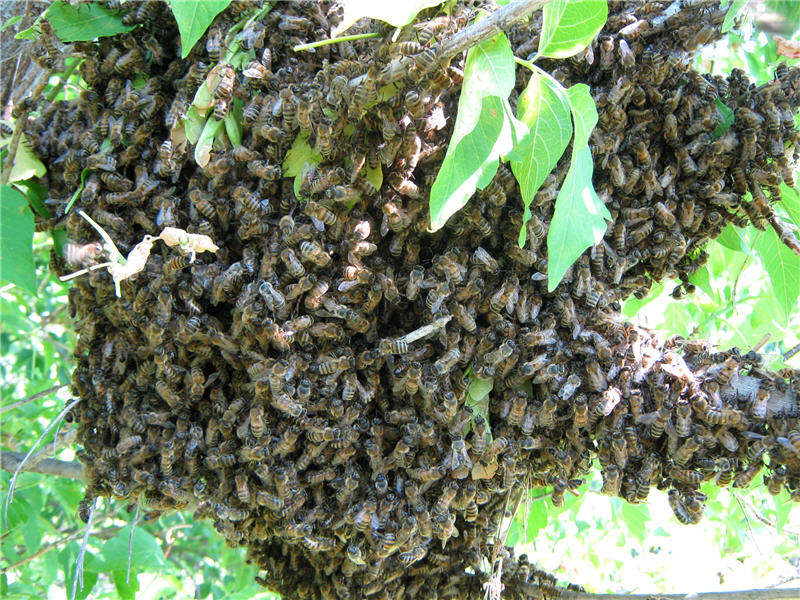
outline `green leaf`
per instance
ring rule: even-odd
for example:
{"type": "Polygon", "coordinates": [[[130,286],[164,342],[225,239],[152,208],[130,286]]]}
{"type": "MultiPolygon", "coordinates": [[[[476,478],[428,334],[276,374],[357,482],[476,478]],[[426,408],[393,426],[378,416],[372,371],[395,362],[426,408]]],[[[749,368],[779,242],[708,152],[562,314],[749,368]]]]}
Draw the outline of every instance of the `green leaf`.
{"type": "Polygon", "coordinates": [[[502,33],[470,49],[467,55],[464,83],[461,92],[456,120],[446,155],[436,180],[431,190],[430,203],[431,227],[433,231],[439,230],[452,215],[465,205],[476,189],[486,187],[496,172],[500,157],[511,157],[515,150],[520,153],[528,135],[527,127],[513,117],[507,99],[516,81],[513,55],[507,38],[502,33]]]}
{"type": "Polygon", "coordinates": [[[726,33],[732,29],[735,21],[742,13],[746,7],[748,0],[732,0],[729,8],[724,18],[722,26],[722,34],[726,33]]]}
{"type": "Polygon", "coordinates": [[[196,162],[201,168],[205,168],[208,164],[210,160],[210,155],[216,136],[222,127],[223,122],[211,116],[206,122],[195,147],[194,156],[196,162]]]}
{"type": "Polygon", "coordinates": [[[369,165],[366,166],[365,171],[365,179],[370,183],[378,190],[380,190],[382,185],[383,179],[382,169],[379,163],[374,169],[369,167],[369,165]]]}
{"type": "Polygon", "coordinates": [[[559,283],[570,266],[587,248],[600,242],[607,228],[605,218],[611,219],[608,210],[598,196],[592,185],[593,162],[591,152],[587,145],[576,154],[573,154],[573,160],[557,198],[554,212],[547,238],[548,256],[548,291],[552,291],[559,283]]]}
{"type": "Polygon", "coordinates": [[[800,258],[782,243],[775,232],[770,227],[756,238],[754,247],[769,275],[775,296],[782,311],[786,320],[796,307],[800,296],[800,258]]]}
{"type": "Polygon", "coordinates": [[[344,0],[342,3],[344,11],[341,23],[331,32],[332,36],[336,36],[350,27],[361,18],[370,18],[384,21],[396,27],[401,27],[410,23],[421,10],[441,4],[442,0],[404,0],[400,2],[376,2],[372,0],[344,0]]]}
{"type": "Polygon", "coordinates": [[[126,582],[127,572],[126,570],[115,570],[112,574],[116,590],[119,598],[123,600],[134,600],[137,592],[139,591],[139,582],[135,572],[131,571],[129,582],[126,582]]]}
{"type": "Polygon", "coordinates": [[[47,188],[32,180],[16,182],[15,187],[24,193],[34,211],[43,218],[51,218],[51,213],[44,203],[44,199],[48,197],[48,193],[47,188]]]}
{"type": "Polygon", "coordinates": [[[501,157],[518,156],[512,152],[521,147],[528,136],[527,128],[513,117],[508,101],[496,96],[483,98],[483,106],[478,124],[474,130],[468,134],[455,146],[450,146],[431,190],[430,200],[431,230],[435,231],[442,228],[448,219],[465,205],[477,189],[482,189],[490,183],[496,172],[501,157]]]}
{"type": "Polygon", "coordinates": [[[732,250],[749,254],[749,251],[746,239],[746,231],[736,227],[729,223],[725,227],[715,241],[724,246],[732,250]]]}
{"type": "Polygon", "coordinates": [[[641,299],[631,296],[624,304],[622,310],[622,314],[629,319],[634,317],[638,312],[642,308],[660,296],[663,291],[664,287],[662,283],[655,283],[653,287],[648,295],[641,299]]]}
{"type": "Polygon", "coordinates": [[[242,137],[242,113],[240,101],[235,100],[234,105],[229,109],[224,118],[225,130],[229,140],[233,146],[241,145],[242,137]],[[237,112],[236,102],[239,101],[239,109],[237,112]]]}
{"type": "Polygon", "coordinates": [[[27,199],[18,191],[10,186],[7,185],[0,187],[0,279],[14,284],[33,293],[36,291],[35,270],[33,259],[32,243],[34,228],[34,216],[28,205],[27,199]]]}
{"type": "Polygon", "coordinates": [[[191,144],[196,144],[198,141],[207,121],[206,117],[198,111],[196,107],[191,106],[187,112],[183,122],[187,141],[191,144]]]}
{"type": "Polygon", "coordinates": [[[3,23],[0,27],[0,32],[8,27],[9,27],[22,20],[23,16],[21,15],[17,15],[11,17],[3,23]]]}
{"type": "Polygon", "coordinates": [[[621,517],[623,522],[631,535],[641,543],[647,538],[647,523],[650,518],[649,511],[646,506],[637,506],[631,505],[626,502],[621,506],[621,517]]]}
{"type": "Polygon", "coordinates": [[[464,69],[464,81],[459,99],[457,116],[450,142],[451,147],[457,145],[462,138],[474,130],[481,116],[483,99],[488,96],[508,97],[513,89],[516,79],[514,58],[508,39],[501,33],[469,50],[464,69]]]}
{"type": "Polygon", "coordinates": [[[59,1],[52,4],[45,13],[45,17],[49,20],[57,37],[63,42],[90,41],[100,37],[112,36],[133,30],[134,26],[123,25],[121,13],[112,11],[100,3],[82,3],[72,6],[69,2],[59,1]]]}
{"type": "Polygon", "coordinates": [[[282,167],[284,177],[295,177],[294,186],[294,190],[295,196],[299,199],[301,198],[299,190],[303,178],[310,168],[314,167],[322,162],[322,157],[321,153],[310,146],[308,142],[309,133],[305,131],[300,131],[293,142],[291,147],[287,152],[282,167]]]}
{"type": "Polygon", "coordinates": [[[485,379],[481,379],[474,376],[468,389],[468,394],[470,401],[477,403],[481,402],[493,389],[493,378],[485,379]]]}
{"type": "MultiPolygon", "coordinates": [[[[163,551],[157,540],[141,527],[135,527],[133,537],[133,544],[131,554],[131,571],[138,570],[158,570],[164,568],[167,564],[163,551]]],[[[101,554],[105,564],[105,568],[110,571],[121,571],[123,575],[123,582],[128,563],[128,557],[130,533],[130,525],[120,530],[117,536],[108,540],[103,546],[101,554]]]]}
{"type": "Polygon", "coordinates": [[[517,116],[531,131],[531,139],[522,160],[511,162],[512,171],[519,183],[524,206],[523,225],[520,232],[519,241],[520,247],[524,246],[527,232],[525,225],[530,218],[530,204],[545,179],[555,166],[567,147],[572,133],[572,126],[569,114],[569,104],[564,88],[555,81],[535,69],[528,84],[518,100],[517,116]]]}
{"type": "Polygon", "coordinates": [[[73,205],[80,196],[85,187],[86,180],[90,173],[90,169],[84,168],[81,173],[80,182],[79,186],[74,193],[67,205],[65,209],[65,214],[69,212],[73,205]]]}
{"type": "Polygon", "coordinates": [[[578,151],[587,145],[591,134],[598,121],[598,115],[594,101],[591,95],[589,86],[585,84],[576,84],[566,90],[574,125],[573,157],[577,149],[578,151]]]}
{"type": "Polygon", "coordinates": [[[602,28],[606,21],[608,14],[607,0],[556,0],[545,5],[543,9],[543,20],[537,57],[566,58],[575,55],[586,47],[602,28]]]}
{"type": "Polygon", "coordinates": [[[704,267],[697,270],[689,276],[689,281],[706,294],[712,299],[715,299],[715,294],[708,269],[704,267]]]}
{"type": "Polygon", "coordinates": [[[203,35],[216,16],[228,6],[231,0],[171,0],[171,9],[178,25],[181,41],[181,58],[186,58],[196,43],[203,35]]]}
{"type": "Polygon", "coordinates": [[[713,138],[716,139],[720,137],[726,133],[734,123],[735,117],[734,112],[723,102],[719,98],[715,98],[715,103],[720,120],[713,132],[713,138]]]}
{"type": "Polygon", "coordinates": [[[797,188],[790,188],[783,181],[780,185],[781,197],[781,205],[786,211],[795,225],[800,227],[800,193],[798,193],[797,188]]]}

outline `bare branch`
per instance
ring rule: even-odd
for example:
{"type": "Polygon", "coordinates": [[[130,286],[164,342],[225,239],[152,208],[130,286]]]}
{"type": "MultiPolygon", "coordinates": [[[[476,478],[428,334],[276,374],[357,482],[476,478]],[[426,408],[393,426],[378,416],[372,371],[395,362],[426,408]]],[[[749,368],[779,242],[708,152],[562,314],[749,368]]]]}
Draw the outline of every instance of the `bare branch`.
{"type": "Polygon", "coordinates": [[[517,0],[496,11],[489,16],[461,30],[443,43],[440,53],[440,60],[446,60],[500,33],[508,30],[516,23],[528,17],[534,12],[547,4],[549,0],[517,0]]]}
{"type": "Polygon", "coordinates": [[[57,392],[66,387],[70,384],[61,384],[49,388],[40,392],[31,395],[11,404],[0,407],[0,414],[17,408],[31,402],[50,395],[57,392]]]}
{"type": "MultiPolygon", "coordinates": [[[[33,467],[26,466],[25,471],[79,480],[83,480],[85,476],[84,466],[80,463],[47,458],[42,460],[38,464],[33,467]]],[[[0,468],[9,472],[15,472],[21,463],[24,457],[23,453],[8,451],[3,451],[0,455],[0,468]]]]}

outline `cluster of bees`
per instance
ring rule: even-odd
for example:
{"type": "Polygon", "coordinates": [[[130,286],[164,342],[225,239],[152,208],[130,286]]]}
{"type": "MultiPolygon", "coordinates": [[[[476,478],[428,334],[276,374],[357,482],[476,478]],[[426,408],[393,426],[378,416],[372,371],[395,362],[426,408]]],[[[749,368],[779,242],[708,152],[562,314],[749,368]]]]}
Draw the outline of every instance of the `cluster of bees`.
{"type": "MultiPolygon", "coordinates": [[[[551,65],[562,82],[590,81],[601,119],[592,137],[596,188],[615,217],[602,243],[585,252],[553,293],[546,293],[546,232],[566,165],[561,163],[534,200],[526,247],[515,245],[523,214],[517,185],[506,167],[440,233],[428,234],[427,195],[445,152],[463,75],[458,60],[444,65],[437,58],[440,41],[468,24],[472,11],[458,6],[450,17],[426,12],[395,41],[359,40],[325,46],[313,54],[295,54],[291,46],[326,37],[342,17],[337,3],[282,3],[246,27],[243,37],[256,56],[242,71],[221,64],[226,32],[257,9],[248,3],[232,2],[185,61],[176,58],[178,35],[162,2],[146,2],[125,17],[137,31],[77,46],[87,90],[78,101],[44,104],[26,133],[45,164],[54,218],[39,227],[65,226],[72,241],[65,258],[53,255],[52,267],[58,274],[102,260],[95,232],[75,214],[80,207],[105,229],[123,253],[166,226],[207,235],[221,248],[192,261],[165,246],[154,247],[144,271],[123,283],[120,299],[107,272],[99,269],[76,281],[69,298],[78,333],[73,392],[83,400],[73,411],[88,479],[87,502],[100,495],[141,503],[152,519],[164,511],[189,509],[210,520],[231,545],[247,546],[264,585],[292,598],[461,597],[480,594],[487,558],[497,556],[499,524],[521,494],[531,487],[551,486],[554,506],[578,488],[596,459],[604,470],[602,492],[643,503],[652,487],[666,489],[678,520],[696,524],[703,514],[702,482],[744,487],[763,472],[768,490],[800,499],[799,372],[766,373],[756,353],[717,352],[702,343],[673,340],[666,344],[619,319],[619,301],[665,277],[685,278],[702,263],[702,245],[726,224],[775,219],[769,212],[799,137],[788,115],[800,105],[800,70],[781,68],[775,81],[755,89],[737,72],[726,80],[699,75],[683,57],[699,35],[708,42],[702,4],[683,7],[680,25],[662,17],[666,2],[632,6],[612,2],[608,26],[580,58],[551,65]],[[242,107],[242,145],[214,149],[204,169],[170,135],[210,72],[218,73],[213,112],[221,119],[238,102],[242,107]],[[301,131],[323,160],[301,177],[298,200],[281,164],[301,131]],[[475,404],[468,393],[471,377],[494,378],[487,404],[475,404]],[[727,133],[715,138],[720,100],[737,118],[727,133]],[[89,174],[74,208],[63,214],[86,168],[89,174]],[[368,175],[382,170],[380,187],[368,175]]],[[[555,579],[503,550],[505,597],[559,597],[555,579]]],[[[538,27],[536,18],[508,34],[519,56],[538,27]]]]}

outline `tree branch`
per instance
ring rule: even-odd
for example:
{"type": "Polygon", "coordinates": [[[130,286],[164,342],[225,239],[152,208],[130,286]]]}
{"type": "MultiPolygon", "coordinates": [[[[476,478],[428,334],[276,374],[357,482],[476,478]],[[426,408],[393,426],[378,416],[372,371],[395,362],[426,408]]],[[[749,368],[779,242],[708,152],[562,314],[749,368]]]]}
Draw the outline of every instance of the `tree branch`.
{"type": "Polygon", "coordinates": [[[0,414],[1,414],[14,409],[41,398],[48,396],[53,393],[57,392],[66,387],[70,384],[60,384],[26,397],[18,401],[8,405],[0,407],[0,414]]]}
{"type": "Polygon", "coordinates": [[[549,2],[549,0],[517,0],[499,9],[487,17],[461,30],[443,43],[439,55],[440,60],[446,60],[500,33],[508,30],[514,24],[526,18],[549,2]]]}
{"type": "MultiPolygon", "coordinates": [[[[438,62],[444,62],[499,33],[506,31],[514,24],[528,17],[534,12],[547,4],[550,0],[517,0],[501,8],[490,15],[464,28],[450,38],[442,42],[436,58],[438,62]]],[[[386,85],[399,80],[408,74],[408,70],[411,63],[406,60],[395,60],[389,64],[386,74],[382,73],[381,84],[386,85]]],[[[350,86],[354,87],[362,82],[366,76],[362,75],[350,81],[350,86]]]]}
{"type": "MultiPolygon", "coordinates": [[[[41,460],[38,464],[30,467],[26,464],[24,470],[26,471],[79,480],[83,480],[85,476],[84,466],[80,463],[76,462],[63,461],[49,458],[41,460]]],[[[22,452],[4,451],[0,453],[0,466],[3,470],[14,473],[25,456],[22,452]]]]}

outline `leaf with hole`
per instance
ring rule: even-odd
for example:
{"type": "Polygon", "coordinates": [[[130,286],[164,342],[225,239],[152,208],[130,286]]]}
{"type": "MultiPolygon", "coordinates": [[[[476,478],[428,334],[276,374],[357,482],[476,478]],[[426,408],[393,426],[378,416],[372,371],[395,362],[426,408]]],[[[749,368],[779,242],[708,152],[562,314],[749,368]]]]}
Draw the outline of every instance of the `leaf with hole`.
{"type": "Polygon", "coordinates": [[[543,9],[543,20],[537,57],[558,58],[566,58],[574,55],[586,48],[604,25],[608,15],[608,6],[606,0],[554,0],[545,5],[543,9]]]}
{"type": "Polygon", "coordinates": [[[14,284],[33,293],[36,289],[35,274],[32,246],[34,227],[34,216],[28,205],[28,201],[19,191],[8,185],[3,185],[0,189],[0,279],[14,284]]]}
{"type": "Polygon", "coordinates": [[[134,26],[123,25],[121,14],[110,9],[99,3],[78,3],[74,5],[63,1],[59,1],[50,5],[45,14],[52,26],[55,34],[62,42],[89,41],[102,37],[112,36],[133,30],[134,26]]]}
{"type": "Polygon", "coordinates": [[[186,58],[196,43],[201,38],[213,21],[215,17],[229,5],[231,0],[171,0],[171,8],[179,29],[181,44],[181,58],[186,58]]]}

